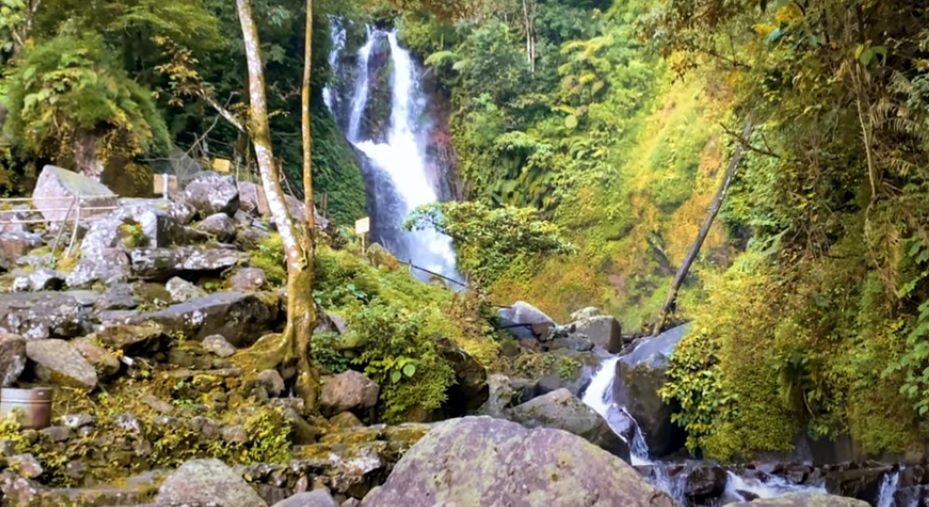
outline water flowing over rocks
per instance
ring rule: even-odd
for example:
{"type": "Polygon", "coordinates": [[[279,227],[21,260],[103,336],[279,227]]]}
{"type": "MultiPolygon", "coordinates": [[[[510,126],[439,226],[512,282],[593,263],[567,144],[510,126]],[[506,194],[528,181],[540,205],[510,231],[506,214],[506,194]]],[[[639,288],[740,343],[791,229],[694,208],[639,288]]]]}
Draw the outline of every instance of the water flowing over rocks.
{"type": "Polygon", "coordinates": [[[362,502],[363,507],[382,507],[402,505],[412,507],[451,504],[493,506],[514,505],[516,501],[521,505],[551,507],[602,504],[608,505],[673,506],[670,498],[646,482],[630,467],[618,459],[581,438],[560,430],[546,429],[527,429],[518,424],[486,417],[467,417],[441,423],[409,450],[396,466],[384,486],[369,493],[362,502]]]}

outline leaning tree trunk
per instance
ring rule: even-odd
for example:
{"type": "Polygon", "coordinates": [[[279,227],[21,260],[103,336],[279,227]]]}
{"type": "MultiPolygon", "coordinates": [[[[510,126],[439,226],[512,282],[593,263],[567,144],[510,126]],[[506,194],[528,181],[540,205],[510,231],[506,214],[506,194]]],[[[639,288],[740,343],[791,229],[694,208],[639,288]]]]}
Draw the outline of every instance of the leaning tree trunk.
{"type": "MultiPolygon", "coordinates": [[[[693,244],[684,261],[679,268],[673,281],[666,299],[660,310],[658,319],[653,328],[652,335],[656,335],[660,333],[667,319],[669,311],[677,296],[680,288],[692,264],[695,260],[706,238],[724,199],[738,167],[744,155],[745,148],[744,144],[740,142],[727,169],[720,187],[710,207],[703,223],[693,244]]],[[[742,135],[742,141],[746,141],[753,131],[753,123],[751,118],[748,119],[742,135]]]]}
{"type": "MultiPolygon", "coordinates": [[[[298,241],[298,235],[287,209],[276,162],[273,155],[268,117],[263,66],[257,29],[252,16],[250,0],[235,0],[242,29],[247,61],[249,85],[250,118],[248,128],[272,218],[282,240],[288,269],[287,296],[287,324],[281,341],[282,361],[296,360],[298,365],[297,392],[305,401],[307,410],[315,406],[318,375],[308,357],[300,357],[309,354],[310,333],[314,325],[315,309],[312,294],[312,273],[307,253],[298,241]]],[[[312,215],[314,209],[310,208],[306,212],[312,215]]]]}

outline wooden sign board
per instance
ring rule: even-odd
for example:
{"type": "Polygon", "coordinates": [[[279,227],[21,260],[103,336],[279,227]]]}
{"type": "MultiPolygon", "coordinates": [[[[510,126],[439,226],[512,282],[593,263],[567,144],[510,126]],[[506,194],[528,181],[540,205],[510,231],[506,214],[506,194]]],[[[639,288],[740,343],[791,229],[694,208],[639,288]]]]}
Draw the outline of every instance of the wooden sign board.
{"type": "Polygon", "coordinates": [[[230,172],[231,168],[231,161],[227,159],[220,159],[218,158],[213,160],[212,164],[213,168],[216,172],[225,174],[230,172]]]}
{"type": "Polygon", "coordinates": [[[154,193],[157,195],[166,193],[169,195],[177,194],[178,189],[177,175],[158,174],[153,174],[154,193]]]}
{"type": "Polygon", "coordinates": [[[370,217],[365,217],[361,219],[355,221],[355,229],[356,235],[363,235],[367,234],[370,230],[370,217]]]}

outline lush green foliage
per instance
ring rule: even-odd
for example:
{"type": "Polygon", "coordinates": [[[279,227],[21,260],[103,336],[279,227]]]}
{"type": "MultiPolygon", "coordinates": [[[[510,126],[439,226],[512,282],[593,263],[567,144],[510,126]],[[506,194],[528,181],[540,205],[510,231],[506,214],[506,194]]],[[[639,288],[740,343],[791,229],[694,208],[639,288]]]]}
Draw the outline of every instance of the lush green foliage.
{"type": "Polygon", "coordinates": [[[925,28],[926,12],[908,2],[808,2],[802,9],[793,3],[777,3],[759,11],[755,3],[706,0],[673,6],[651,20],[659,40],[680,69],[711,67],[733,88],[733,107],[743,115],[752,110],[759,128],[748,142],[754,148],[722,215],[730,229],[751,232],[748,251],[712,289],[705,304],[692,305],[687,311],[696,318],[696,329],[676,354],[666,395],[680,400],[686,410],[678,418],[691,432],[691,444],[721,457],[789,447],[798,432],[830,437],[848,434],[867,452],[902,451],[927,435],[919,416],[929,411],[926,371],[929,360],[926,329],[927,265],[926,182],[929,166],[926,81],[929,77],[929,33],[925,28]]]}
{"type": "Polygon", "coordinates": [[[564,240],[558,227],[549,222],[539,219],[537,210],[530,208],[517,208],[510,206],[492,208],[480,202],[449,202],[423,205],[412,212],[405,224],[406,229],[433,229],[452,238],[460,268],[478,285],[492,284],[514,263],[532,262],[546,255],[555,255],[573,252],[573,247],[564,240]]]}

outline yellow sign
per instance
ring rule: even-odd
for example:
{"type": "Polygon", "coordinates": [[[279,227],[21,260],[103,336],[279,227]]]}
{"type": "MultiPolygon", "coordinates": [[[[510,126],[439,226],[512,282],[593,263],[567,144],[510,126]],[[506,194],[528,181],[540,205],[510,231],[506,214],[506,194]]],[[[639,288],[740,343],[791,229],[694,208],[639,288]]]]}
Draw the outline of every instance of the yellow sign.
{"type": "Polygon", "coordinates": [[[216,158],[218,159],[214,159],[212,164],[215,171],[221,173],[229,173],[231,168],[231,164],[230,160],[226,159],[222,159],[216,158]]]}
{"type": "Polygon", "coordinates": [[[355,221],[355,229],[356,235],[362,235],[367,234],[370,230],[370,217],[365,217],[361,219],[355,221]]]}

